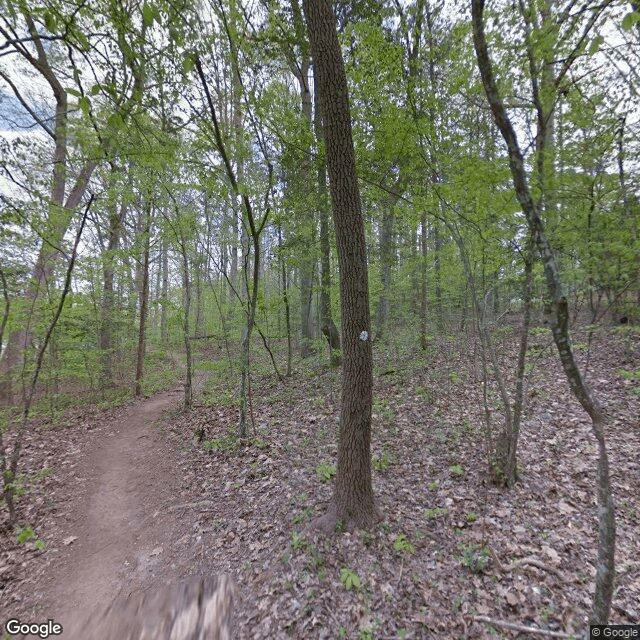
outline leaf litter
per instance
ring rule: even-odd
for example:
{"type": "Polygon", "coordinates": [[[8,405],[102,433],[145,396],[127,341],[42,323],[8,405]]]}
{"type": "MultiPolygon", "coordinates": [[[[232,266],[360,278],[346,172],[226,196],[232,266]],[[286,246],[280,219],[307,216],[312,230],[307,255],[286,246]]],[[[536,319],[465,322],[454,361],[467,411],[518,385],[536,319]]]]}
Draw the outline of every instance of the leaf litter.
{"type": "MultiPolygon", "coordinates": [[[[374,382],[372,441],[374,493],[383,520],[369,531],[345,531],[326,538],[309,529],[309,522],[326,508],[332,495],[331,480],[316,472],[320,464],[335,465],[339,404],[339,374],[321,361],[305,363],[284,386],[264,370],[252,376],[252,408],[256,423],[248,442],[235,441],[237,410],[211,393],[188,415],[173,415],[163,426],[166,439],[178,452],[180,493],[165,504],[172,549],[157,544],[145,557],[155,568],[150,581],[181,573],[229,573],[239,587],[235,613],[237,638],[533,638],[517,626],[573,635],[584,627],[591,603],[597,548],[595,476],[596,450],[587,418],[570,393],[546,335],[531,338],[532,367],[526,379],[526,405],[519,448],[520,482],[510,491],[489,484],[483,433],[482,392],[474,338],[435,338],[427,352],[408,349],[401,355],[378,349],[374,382]],[[511,629],[485,620],[511,623],[511,629]]],[[[15,541],[15,533],[3,530],[0,557],[0,610],[33,615],[34,600],[59,542],[65,544],[60,524],[70,504],[87,491],[78,458],[97,431],[106,429],[118,411],[77,414],[66,429],[31,431],[22,466],[31,474],[50,465],[57,471],[40,479],[19,503],[25,518],[46,543],[45,551],[15,541]]],[[[593,337],[589,353],[579,353],[583,368],[588,361],[587,379],[611,416],[607,437],[617,511],[617,578],[610,623],[640,623],[639,499],[640,401],[637,385],[618,373],[622,367],[637,367],[640,336],[601,331],[593,337]]],[[[505,334],[499,351],[507,363],[515,352],[515,333],[505,334]]]]}

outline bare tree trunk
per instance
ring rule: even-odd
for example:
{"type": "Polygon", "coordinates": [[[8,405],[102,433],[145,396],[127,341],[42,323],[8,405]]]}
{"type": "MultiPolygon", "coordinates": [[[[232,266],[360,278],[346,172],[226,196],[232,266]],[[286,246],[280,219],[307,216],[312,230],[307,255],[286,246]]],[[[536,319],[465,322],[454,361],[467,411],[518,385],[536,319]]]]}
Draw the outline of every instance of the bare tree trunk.
{"type": "Polygon", "coordinates": [[[151,219],[151,205],[147,205],[149,206],[145,214],[145,228],[144,228],[142,265],[140,295],[139,325],[134,394],[137,397],[142,395],[142,387],[144,375],[144,363],[146,347],[146,327],[149,287],[149,267],[150,245],[151,219]]]}
{"type": "Polygon", "coordinates": [[[427,284],[427,259],[428,255],[427,238],[427,220],[426,213],[423,212],[421,218],[421,229],[420,242],[421,246],[420,265],[420,273],[421,277],[420,282],[421,287],[420,302],[420,343],[422,351],[427,349],[427,299],[428,295],[427,284]]]}
{"type": "MultiPolygon", "coordinates": [[[[526,216],[529,227],[542,258],[547,285],[555,311],[552,329],[554,339],[564,371],[572,391],[592,421],[592,428],[598,447],[598,508],[599,531],[598,558],[593,606],[590,616],[590,624],[606,624],[609,618],[614,585],[615,565],[615,516],[604,431],[605,417],[601,407],[588,390],[575,360],[569,336],[568,324],[569,320],[568,306],[554,254],[547,238],[541,215],[542,199],[534,202],[529,185],[525,165],[516,134],[500,96],[485,37],[483,16],[484,0],[472,0],[472,21],[474,45],[482,81],[494,119],[507,145],[510,168],[517,198],[526,216]]],[[[538,145],[543,145],[546,138],[545,127],[552,113],[546,111],[534,87],[534,99],[538,115],[538,145]]],[[[543,182],[547,169],[545,165],[545,148],[538,148],[538,180],[543,182]]],[[[562,75],[567,72],[573,60],[578,54],[576,49],[575,57],[569,56],[563,63],[562,75]]],[[[597,12],[589,19],[596,21],[597,12]]],[[[554,86],[558,87],[558,79],[554,79],[554,86]]]]}
{"type": "MultiPolygon", "coordinates": [[[[300,354],[304,358],[314,354],[313,341],[312,303],[315,262],[314,238],[315,234],[315,221],[314,212],[309,202],[305,202],[298,231],[301,244],[300,263],[300,354]]],[[[298,81],[301,111],[306,124],[311,131],[313,123],[312,99],[309,82],[309,73],[311,66],[311,59],[302,14],[298,0],[292,0],[291,5],[295,38],[300,50],[300,56],[297,60],[290,47],[285,48],[290,70],[298,81]]],[[[311,149],[307,148],[303,150],[303,156],[296,177],[300,184],[307,185],[312,183],[312,172],[311,149]]]]}
{"type": "Polygon", "coordinates": [[[285,321],[287,341],[287,362],[286,375],[287,377],[291,376],[292,370],[292,340],[290,316],[290,309],[288,297],[288,281],[285,261],[282,255],[283,242],[282,241],[282,230],[279,224],[278,227],[279,258],[281,269],[282,294],[285,312],[285,321]]]}
{"type": "Polygon", "coordinates": [[[317,187],[320,228],[321,271],[320,294],[320,321],[322,333],[328,341],[331,363],[340,364],[340,356],[336,357],[333,352],[340,351],[340,342],[339,333],[332,316],[331,299],[330,235],[329,224],[327,183],[324,136],[322,118],[318,96],[317,76],[314,72],[314,127],[319,153],[317,169],[317,187]]]}
{"type": "Polygon", "coordinates": [[[108,387],[113,386],[113,333],[114,281],[115,259],[114,253],[118,248],[120,236],[127,208],[124,199],[118,211],[115,206],[109,215],[109,230],[106,249],[102,254],[103,266],[103,294],[99,344],[102,355],[102,380],[104,385],[108,387]]]}
{"type": "Polygon", "coordinates": [[[163,344],[166,344],[169,338],[167,313],[168,307],[169,276],[168,261],[168,247],[165,239],[163,242],[161,252],[161,270],[162,274],[161,293],[161,307],[160,330],[161,340],[163,344]]]}
{"type": "Polygon", "coordinates": [[[379,295],[376,322],[376,331],[375,340],[382,339],[388,320],[391,277],[391,270],[395,252],[393,244],[393,226],[394,222],[393,207],[396,202],[393,201],[384,205],[379,237],[380,267],[380,278],[381,290],[379,295]]]}
{"type": "Polygon", "coordinates": [[[433,222],[434,248],[434,271],[435,291],[436,325],[439,331],[444,330],[444,313],[442,295],[441,272],[441,254],[443,245],[440,230],[439,221],[436,217],[433,222]]]}
{"type": "Polygon", "coordinates": [[[533,276],[534,250],[533,240],[531,236],[526,247],[524,256],[525,266],[523,284],[523,319],[521,328],[520,345],[516,367],[516,384],[510,421],[505,419],[503,433],[498,437],[494,473],[506,486],[510,487],[514,485],[518,479],[517,460],[517,452],[524,399],[524,379],[529,330],[531,315],[531,301],[533,276]]]}
{"type": "MultiPolygon", "coordinates": [[[[189,412],[192,407],[193,398],[192,387],[192,353],[190,335],[190,318],[192,291],[191,290],[191,281],[189,273],[189,260],[186,240],[181,231],[179,240],[182,257],[184,297],[183,302],[183,340],[185,348],[186,366],[183,401],[183,408],[185,412],[189,412]]],[[[178,210],[175,214],[179,215],[178,210]]]]}
{"type": "Polygon", "coordinates": [[[365,528],[371,526],[377,518],[371,480],[371,456],[372,354],[365,233],[356,170],[346,76],[336,29],[336,18],[329,0],[305,0],[303,4],[318,84],[320,102],[324,120],[327,161],[340,269],[342,321],[343,375],[337,470],[332,509],[316,524],[324,530],[332,532],[337,521],[365,528]]]}

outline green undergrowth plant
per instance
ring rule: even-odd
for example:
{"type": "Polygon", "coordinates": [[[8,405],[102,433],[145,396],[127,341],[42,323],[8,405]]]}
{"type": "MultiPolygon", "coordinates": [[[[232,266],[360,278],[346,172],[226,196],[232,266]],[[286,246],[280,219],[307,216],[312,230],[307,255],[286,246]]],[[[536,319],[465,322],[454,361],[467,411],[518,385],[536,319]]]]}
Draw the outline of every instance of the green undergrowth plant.
{"type": "Polygon", "coordinates": [[[415,554],[415,547],[407,538],[404,534],[400,534],[396,536],[393,544],[394,550],[402,554],[406,553],[411,554],[415,554]]]}
{"type": "Polygon", "coordinates": [[[460,560],[462,565],[475,573],[479,574],[484,572],[488,565],[490,556],[490,552],[488,546],[483,546],[473,543],[460,543],[459,547],[462,553],[460,560]]]}
{"type": "Polygon", "coordinates": [[[35,532],[32,527],[28,526],[22,526],[18,531],[16,537],[16,541],[21,544],[25,543],[32,540],[35,548],[38,550],[43,550],[45,546],[44,542],[38,538],[35,532]]]}
{"type": "Polygon", "coordinates": [[[418,396],[425,402],[430,405],[435,404],[437,397],[435,392],[433,389],[425,387],[417,387],[415,391],[418,396]]]}
{"type": "Polygon", "coordinates": [[[316,468],[316,473],[320,480],[325,483],[329,482],[335,477],[336,473],[336,469],[335,465],[325,462],[321,462],[316,468]]]}
{"type": "Polygon", "coordinates": [[[357,589],[360,588],[362,583],[360,578],[356,572],[347,567],[343,567],[340,572],[340,579],[343,584],[348,591],[353,588],[357,589]]]}
{"type": "Polygon", "coordinates": [[[378,471],[385,471],[391,465],[396,464],[396,459],[394,455],[390,454],[385,450],[381,457],[373,456],[372,459],[373,468],[378,471]]]}
{"type": "Polygon", "coordinates": [[[372,411],[372,416],[378,416],[382,420],[384,424],[391,426],[395,420],[395,415],[392,409],[391,409],[388,401],[383,399],[375,398],[373,402],[372,411]]]}
{"type": "Polygon", "coordinates": [[[456,477],[460,477],[463,476],[465,472],[463,468],[460,464],[456,464],[449,467],[449,470],[452,476],[456,477]]]}
{"type": "Polygon", "coordinates": [[[424,514],[427,520],[434,520],[441,516],[448,514],[448,508],[435,507],[433,508],[429,508],[425,509],[424,514]]]}
{"type": "Polygon", "coordinates": [[[303,535],[297,531],[293,530],[291,533],[291,546],[294,551],[302,550],[306,549],[309,543],[303,535]]]}
{"type": "Polygon", "coordinates": [[[301,512],[295,515],[292,519],[292,524],[299,524],[310,520],[313,514],[313,507],[308,506],[302,508],[301,512]]]}
{"type": "Polygon", "coordinates": [[[628,381],[640,381],[640,368],[636,370],[629,370],[620,368],[616,370],[617,375],[628,381]]]}
{"type": "Polygon", "coordinates": [[[529,335],[532,336],[546,336],[551,337],[551,329],[547,327],[534,327],[529,330],[529,335]]]}
{"type": "Polygon", "coordinates": [[[203,448],[208,451],[217,451],[224,452],[233,450],[237,446],[238,442],[237,437],[231,433],[226,434],[228,435],[217,438],[203,441],[203,448]]]}
{"type": "Polygon", "coordinates": [[[55,469],[51,468],[44,468],[32,474],[17,474],[14,479],[13,482],[7,485],[13,492],[14,496],[19,497],[31,491],[40,480],[55,473],[55,469]]]}

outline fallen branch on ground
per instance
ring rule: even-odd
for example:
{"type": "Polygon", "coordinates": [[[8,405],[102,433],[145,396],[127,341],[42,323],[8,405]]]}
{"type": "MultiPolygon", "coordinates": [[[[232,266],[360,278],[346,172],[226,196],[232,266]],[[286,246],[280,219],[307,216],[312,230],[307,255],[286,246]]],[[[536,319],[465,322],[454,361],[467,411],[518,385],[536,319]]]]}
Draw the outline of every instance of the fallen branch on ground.
{"type": "Polygon", "coordinates": [[[477,622],[484,622],[496,626],[506,628],[520,632],[531,633],[542,635],[549,637],[566,638],[570,638],[575,637],[576,634],[569,634],[562,632],[547,630],[508,622],[500,620],[493,619],[486,616],[473,616],[473,620],[477,622]]]}

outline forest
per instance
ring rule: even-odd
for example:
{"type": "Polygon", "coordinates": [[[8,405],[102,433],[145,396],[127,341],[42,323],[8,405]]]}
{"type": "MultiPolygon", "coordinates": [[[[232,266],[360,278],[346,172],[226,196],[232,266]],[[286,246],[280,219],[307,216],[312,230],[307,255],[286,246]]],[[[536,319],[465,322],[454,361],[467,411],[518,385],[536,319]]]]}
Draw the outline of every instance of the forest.
{"type": "Polygon", "coordinates": [[[590,638],[589,625],[640,625],[640,164],[640,4],[634,0],[291,0],[0,0],[0,622],[3,639],[30,632],[88,639],[195,638],[590,638]],[[178,622],[187,610],[198,619],[189,632],[178,622]]]}

